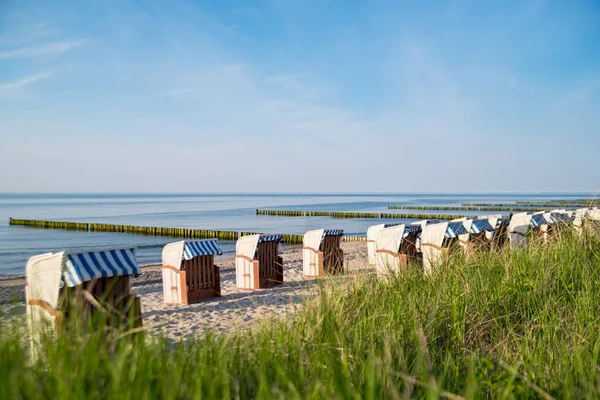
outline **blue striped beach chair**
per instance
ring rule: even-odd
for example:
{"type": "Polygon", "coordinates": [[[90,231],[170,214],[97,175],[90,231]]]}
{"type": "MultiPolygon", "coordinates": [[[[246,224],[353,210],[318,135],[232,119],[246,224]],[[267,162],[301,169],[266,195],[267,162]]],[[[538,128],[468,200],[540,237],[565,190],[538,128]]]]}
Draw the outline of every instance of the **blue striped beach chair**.
{"type": "Polygon", "coordinates": [[[201,301],[208,298],[219,297],[221,293],[219,268],[214,264],[214,256],[223,254],[218,244],[218,238],[201,240],[185,240],[168,244],[163,248],[162,257],[163,294],[165,302],[171,304],[189,304],[201,301]]]}
{"type": "Polygon", "coordinates": [[[138,328],[142,326],[140,298],[130,293],[130,277],[139,275],[140,271],[135,255],[135,248],[122,248],[79,252],[66,251],[55,253],[47,253],[29,258],[26,267],[26,296],[27,322],[33,343],[38,345],[43,334],[55,335],[59,327],[67,326],[66,322],[87,322],[100,312],[105,316],[108,324],[114,327],[138,328]]]}
{"type": "Polygon", "coordinates": [[[250,235],[239,238],[236,244],[236,285],[239,289],[250,290],[254,290],[272,287],[283,283],[283,258],[279,256],[278,247],[282,239],[282,235],[277,234],[273,235],[257,234],[255,235],[250,235]]]}

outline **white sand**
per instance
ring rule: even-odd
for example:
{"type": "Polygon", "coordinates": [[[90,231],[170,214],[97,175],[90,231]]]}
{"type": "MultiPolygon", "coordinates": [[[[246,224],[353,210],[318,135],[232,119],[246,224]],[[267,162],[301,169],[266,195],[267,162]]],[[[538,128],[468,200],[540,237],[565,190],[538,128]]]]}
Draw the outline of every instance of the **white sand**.
{"type": "MultiPolygon", "coordinates": [[[[221,296],[190,305],[170,305],[164,303],[160,266],[144,268],[140,277],[132,281],[132,292],[141,296],[143,324],[148,336],[161,334],[173,340],[186,339],[202,335],[208,330],[224,332],[258,322],[265,317],[284,316],[293,314],[301,305],[304,298],[311,295],[311,288],[315,284],[315,279],[305,279],[302,275],[302,255],[300,246],[280,251],[284,261],[284,283],[275,287],[253,291],[238,290],[235,285],[235,270],[233,258],[226,258],[215,261],[220,268],[221,288],[221,296]]],[[[367,251],[366,242],[343,242],[344,258],[350,271],[367,269],[367,251]]],[[[0,311],[5,316],[22,316],[25,310],[23,299],[15,303],[0,305],[0,311]]],[[[0,289],[5,290],[14,290],[22,287],[22,282],[16,281],[12,288],[5,283],[0,289]]]]}

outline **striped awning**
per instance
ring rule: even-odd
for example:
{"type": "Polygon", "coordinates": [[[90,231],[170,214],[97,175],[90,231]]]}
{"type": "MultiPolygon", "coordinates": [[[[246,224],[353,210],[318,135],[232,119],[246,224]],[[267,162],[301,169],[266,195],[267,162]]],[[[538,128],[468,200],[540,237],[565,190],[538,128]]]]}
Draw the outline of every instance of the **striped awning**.
{"type": "Polygon", "coordinates": [[[543,214],[534,214],[532,217],[530,225],[532,226],[530,227],[536,228],[542,225],[547,224],[547,222],[544,217],[543,214]]]}
{"type": "Polygon", "coordinates": [[[282,240],[282,235],[278,234],[274,235],[263,235],[261,234],[259,238],[259,242],[257,243],[268,242],[281,242],[282,240]]]}
{"type": "Polygon", "coordinates": [[[114,249],[89,252],[71,253],[66,253],[65,263],[63,275],[63,281],[69,287],[77,286],[85,282],[98,278],[129,275],[140,275],[140,269],[136,260],[134,247],[125,249],[114,249]]]}
{"type": "Polygon", "coordinates": [[[387,223],[389,224],[384,224],[384,228],[387,228],[397,226],[403,224],[401,223],[387,223]]]}
{"type": "Polygon", "coordinates": [[[407,225],[405,228],[404,235],[403,233],[403,238],[405,238],[411,234],[411,233],[416,234],[420,233],[422,231],[422,227],[419,225],[407,225]]]}
{"type": "Polygon", "coordinates": [[[552,223],[557,223],[558,221],[565,222],[570,222],[571,219],[568,214],[564,213],[551,213],[550,220],[549,222],[552,223]]]}
{"type": "Polygon", "coordinates": [[[323,238],[327,236],[342,236],[344,232],[343,230],[324,230],[323,237],[323,238]]]}
{"type": "Polygon", "coordinates": [[[495,229],[499,228],[504,222],[504,224],[508,224],[509,222],[509,218],[507,217],[497,218],[495,229]]]}
{"type": "Polygon", "coordinates": [[[486,231],[493,231],[496,229],[495,228],[491,226],[491,225],[487,219],[475,219],[472,224],[471,227],[471,233],[477,234],[486,231]]]}
{"type": "Polygon", "coordinates": [[[186,241],[185,243],[183,253],[183,259],[188,260],[192,259],[198,256],[213,255],[222,255],[223,253],[218,244],[218,239],[206,239],[208,240],[186,241]]]}
{"type": "Polygon", "coordinates": [[[445,235],[446,237],[450,238],[454,238],[458,236],[458,235],[467,234],[469,233],[465,227],[464,228],[463,222],[449,222],[448,225],[445,235]]]}

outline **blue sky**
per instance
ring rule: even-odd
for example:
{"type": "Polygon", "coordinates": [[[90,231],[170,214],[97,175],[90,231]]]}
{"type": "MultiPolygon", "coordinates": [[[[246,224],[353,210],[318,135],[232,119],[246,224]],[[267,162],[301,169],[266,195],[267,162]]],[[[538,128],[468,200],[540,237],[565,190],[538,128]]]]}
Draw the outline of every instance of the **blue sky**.
{"type": "Polygon", "coordinates": [[[329,1],[273,0],[252,2],[232,1],[46,2],[8,0],[0,3],[0,185],[0,191],[33,192],[301,192],[410,192],[595,191],[600,189],[600,4],[597,0],[551,1],[329,1]]]}

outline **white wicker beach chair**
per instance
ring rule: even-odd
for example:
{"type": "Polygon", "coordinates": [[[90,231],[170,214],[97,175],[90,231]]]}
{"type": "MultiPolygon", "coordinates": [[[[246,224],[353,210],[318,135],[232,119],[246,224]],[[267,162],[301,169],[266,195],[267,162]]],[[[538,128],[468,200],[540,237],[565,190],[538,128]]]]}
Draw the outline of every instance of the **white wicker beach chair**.
{"type": "Polygon", "coordinates": [[[375,256],[376,250],[375,241],[377,234],[386,228],[397,226],[402,224],[400,223],[389,223],[387,224],[380,224],[371,226],[367,230],[367,239],[368,261],[369,265],[376,266],[376,254],[375,256]]]}
{"type": "Polygon", "coordinates": [[[164,302],[171,304],[190,304],[208,298],[221,296],[219,268],[214,263],[214,256],[223,254],[218,244],[218,239],[207,239],[205,240],[184,240],[168,244],[163,248],[162,257],[162,270],[164,302]]]}
{"type": "Polygon", "coordinates": [[[255,290],[274,286],[283,283],[283,259],[278,254],[278,246],[282,239],[282,235],[269,235],[257,234],[241,237],[236,244],[236,286],[241,289],[255,290]]]}
{"type": "Polygon", "coordinates": [[[378,233],[375,240],[376,254],[376,271],[379,276],[397,272],[404,263],[401,262],[399,252],[402,241],[405,234],[405,225],[403,224],[385,228],[378,233]]]}
{"type": "Polygon", "coordinates": [[[527,212],[521,212],[513,215],[510,220],[508,227],[508,237],[511,247],[523,246],[527,246],[527,239],[526,235],[530,227],[531,221],[533,215],[527,212]]]}
{"type": "Polygon", "coordinates": [[[496,228],[498,227],[498,221],[502,219],[502,214],[493,214],[491,215],[490,215],[478,217],[478,219],[487,219],[489,223],[494,229],[490,231],[486,231],[486,238],[489,240],[493,240],[496,228]]]}
{"type": "Polygon", "coordinates": [[[471,231],[471,226],[473,222],[473,218],[463,217],[464,218],[460,218],[452,220],[451,222],[462,222],[465,229],[467,233],[462,234],[458,236],[458,243],[461,248],[466,252],[468,251],[469,239],[469,238],[471,231]]]}
{"type": "Polygon", "coordinates": [[[467,233],[462,221],[446,222],[428,225],[422,227],[421,240],[421,244],[423,259],[423,266],[424,272],[428,274],[432,272],[435,267],[442,263],[454,241],[457,241],[459,235],[467,233]]]}
{"type": "Polygon", "coordinates": [[[342,272],[343,268],[343,252],[340,247],[343,234],[343,230],[328,230],[321,229],[306,232],[303,239],[303,275],[306,277],[319,277],[328,274],[334,274],[342,272]]]}
{"type": "Polygon", "coordinates": [[[76,310],[70,308],[65,315],[67,304],[63,295],[69,291],[70,296],[82,295],[84,291],[95,298],[93,303],[85,296],[79,297],[80,304],[85,304],[87,312],[93,313],[100,306],[107,305],[109,311],[116,311],[122,322],[132,326],[141,326],[141,306],[138,297],[129,293],[129,277],[138,275],[140,270],[136,260],[134,248],[112,249],[83,252],[70,252],[48,253],[30,258],[26,266],[26,301],[27,321],[35,353],[43,334],[55,335],[57,328],[67,316],[71,320],[84,317],[77,314],[76,310]]]}

